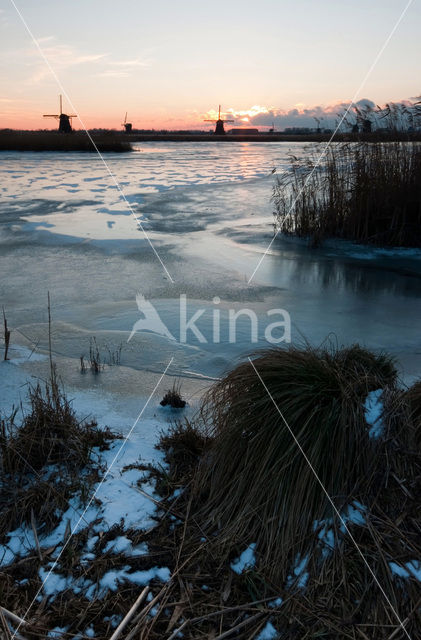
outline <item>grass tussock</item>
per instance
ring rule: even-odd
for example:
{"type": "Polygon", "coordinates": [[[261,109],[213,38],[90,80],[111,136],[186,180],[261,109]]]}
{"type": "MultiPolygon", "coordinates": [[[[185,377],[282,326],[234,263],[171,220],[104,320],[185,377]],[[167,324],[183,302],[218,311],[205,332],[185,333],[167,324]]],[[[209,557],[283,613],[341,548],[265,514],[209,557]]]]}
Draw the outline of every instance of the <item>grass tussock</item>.
{"type": "Polygon", "coordinates": [[[204,408],[204,416],[214,435],[214,442],[198,476],[197,486],[207,491],[203,517],[210,526],[218,527],[220,541],[225,540],[227,554],[233,542],[246,539],[257,544],[270,573],[278,579],[285,579],[288,568],[295,557],[306,552],[314,521],[332,516],[332,508],[324,492],[290,432],[291,430],[321,482],[340,510],[354,488],[368,474],[373,461],[373,449],[370,441],[362,403],[368,392],[394,383],[396,372],[389,357],[371,354],[358,346],[342,350],[316,349],[272,349],[257,357],[253,363],[273,399],[274,403],[249,362],[239,365],[209,392],[204,408]]]}
{"type": "Polygon", "coordinates": [[[28,390],[29,409],[19,425],[16,420],[17,410],[9,418],[0,420],[0,540],[10,531],[25,523],[31,525],[34,517],[46,532],[58,524],[71,496],[76,493],[80,494],[82,500],[88,496],[89,487],[98,480],[100,465],[94,463],[93,450],[108,448],[110,441],[117,436],[108,429],[100,429],[95,421],[79,422],[69,401],[54,379],[43,386],[39,383],[28,390]]]}
{"type": "Polygon", "coordinates": [[[176,480],[177,484],[180,486],[188,482],[192,472],[197,466],[199,461],[203,456],[210,444],[211,440],[204,430],[200,430],[197,425],[186,419],[184,422],[178,422],[169,428],[168,432],[162,433],[157,448],[164,453],[164,459],[168,467],[168,476],[176,480]]]}
{"type": "Polygon", "coordinates": [[[328,147],[322,161],[318,163],[320,149],[314,150],[313,156],[304,161],[293,156],[291,170],[278,180],[273,192],[275,225],[283,233],[310,238],[316,246],[325,238],[334,237],[369,244],[389,246],[421,247],[421,144],[416,142],[356,142],[352,143],[336,143],[328,147]]]}
{"type": "Polygon", "coordinates": [[[39,383],[28,391],[30,410],[24,417],[21,425],[17,426],[14,422],[2,421],[2,468],[4,472],[11,474],[31,470],[38,470],[47,465],[61,464],[72,465],[81,469],[88,463],[93,447],[104,447],[111,432],[100,429],[95,421],[87,422],[79,422],[69,401],[56,384],[47,384],[43,387],[39,383]]]}
{"type": "Polygon", "coordinates": [[[160,402],[161,406],[170,406],[171,408],[178,409],[186,407],[186,401],[182,398],[180,384],[175,381],[173,385],[172,389],[167,390],[163,398],[160,402]]]}

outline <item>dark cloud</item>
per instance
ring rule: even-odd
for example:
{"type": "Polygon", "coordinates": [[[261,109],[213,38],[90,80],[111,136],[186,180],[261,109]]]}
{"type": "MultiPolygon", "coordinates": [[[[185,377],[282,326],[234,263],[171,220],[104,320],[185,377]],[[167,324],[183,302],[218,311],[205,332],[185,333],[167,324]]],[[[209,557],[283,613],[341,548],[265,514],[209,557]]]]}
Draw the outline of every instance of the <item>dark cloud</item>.
{"type": "MultiPolygon", "coordinates": [[[[354,103],[342,101],[329,106],[317,105],[311,107],[298,105],[288,110],[277,109],[273,108],[263,113],[259,113],[250,117],[250,125],[264,127],[272,127],[274,124],[276,129],[282,130],[286,128],[297,127],[303,127],[314,128],[318,126],[320,121],[320,127],[324,128],[333,129],[338,125],[343,115],[348,109],[347,118],[348,122],[356,122],[356,110],[360,111],[376,109],[376,105],[371,99],[363,98],[354,103]]],[[[408,101],[403,101],[397,104],[404,104],[409,105],[408,101]]],[[[374,120],[376,116],[371,116],[374,120]]]]}

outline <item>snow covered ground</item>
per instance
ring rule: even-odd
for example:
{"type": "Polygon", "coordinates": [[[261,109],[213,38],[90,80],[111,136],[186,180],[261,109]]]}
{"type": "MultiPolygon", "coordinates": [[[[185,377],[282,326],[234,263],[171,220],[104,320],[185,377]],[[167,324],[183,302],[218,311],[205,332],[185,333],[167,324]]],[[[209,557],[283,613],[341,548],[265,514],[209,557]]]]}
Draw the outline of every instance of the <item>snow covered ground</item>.
{"type": "MultiPolygon", "coordinates": [[[[77,593],[83,592],[88,598],[103,597],[107,590],[115,590],[121,581],[129,581],[139,585],[148,584],[153,577],[166,582],[169,578],[169,568],[158,566],[147,571],[128,572],[126,567],[105,574],[98,585],[83,578],[75,579],[63,576],[56,568],[58,560],[67,543],[69,532],[75,534],[90,526],[90,534],[82,553],[82,562],[86,565],[95,558],[94,548],[100,537],[114,526],[123,524],[125,529],[146,529],[152,525],[151,515],[156,509],[154,487],[147,483],[142,483],[141,492],[137,483],[144,473],[137,469],[124,469],[127,465],[162,463],[161,456],[154,447],[159,431],[165,430],[178,414],[158,405],[169,380],[164,379],[147,406],[148,396],[140,394],[136,397],[126,396],[124,409],[119,395],[109,392],[81,391],[66,389],[68,397],[72,397],[72,405],[80,417],[96,417],[100,425],[107,426],[124,438],[113,442],[109,450],[97,454],[104,467],[99,483],[93,487],[88,502],[82,505],[79,494],[71,498],[67,511],[62,515],[59,525],[47,535],[37,532],[42,548],[54,547],[54,551],[38,572],[43,584],[40,595],[56,597],[64,590],[70,589],[77,593]],[[133,426],[145,406],[146,408],[132,431],[133,426]]],[[[27,382],[33,378],[21,364],[33,360],[35,367],[46,361],[46,357],[33,354],[21,347],[16,349],[12,344],[10,362],[0,362],[0,406],[6,415],[26,397],[27,382]]],[[[6,542],[0,545],[0,566],[7,566],[17,557],[26,557],[36,546],[33,530],[30,526],[22,526],[10,533],[6,542]]],[[[108,542],[104,552],[123,553],[129,557],[147,554],[147,545],[134,545],[124,536],[118,536],[108,542]]],[[[189,415],[194,409],[194,403],[182,415],[189,415]]]]}

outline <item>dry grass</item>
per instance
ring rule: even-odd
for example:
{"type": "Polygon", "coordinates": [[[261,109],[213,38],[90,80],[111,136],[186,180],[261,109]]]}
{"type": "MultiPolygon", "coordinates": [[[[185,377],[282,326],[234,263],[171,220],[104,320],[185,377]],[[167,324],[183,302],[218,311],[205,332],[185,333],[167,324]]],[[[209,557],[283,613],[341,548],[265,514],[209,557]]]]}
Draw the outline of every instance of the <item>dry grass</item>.
{"type": "Polygon", "coordinates": [[[421,144],[414,142],[361,142],[357,143],[336,143],[328,148],[322,162],[316,167],[317,158],[321,149],[315,149],[309,159],[303,161],[293,157],[291,171],[278,180],[273,192],[276,225],[281,232],[311,238],[313,243],[317,245],[325,238],[334,237],[365,243],[388,246],[421,246],[421,144]]]}
{"type": "MultiPolygon", "coordinates": [[[[153,528],[143,531],[116,526],[99,537],[93,550],[96,558],[85,564],[80,559],[91,530],[89,526],[74,537],[55,572],[74,578],[85,577],[97,584],[106,571],[130,565],[129,571],[167,565],[172,577],[168,583],[151,582],[153,601],[141,604],[121,636],[127,640],[174,640],[181,631],[185,640],[234,638],[244,640],[255,638],[269,619],[285,640],[343,639],[404,640],[405,636],[391,607],[399,613],[411,638],[416,638],[421,627],[419,582],[412,576],[404,580],[391,574],[390,561],[402,566],[421,557],[420,515],[421,475],[421,452],[411,448],[414,433],[409,421],[410,397],[395,386],[396,374],[391,359],[355,347],[344,350],[272,350],[257,357],[254,364],[289,420],[291,427],[322,476],[339,506],[359,499],[367,508],[364,524],[348,524],[361,556],[348,533],[341,532],[337,517],[330,521],[336,543],[334,549],[324,549],[317,537],[322,525],[308,533],[308,522],[317,515],[331,516],[308,476],[250,364],[241,365],[213,388],[200,421],[175,425],[161,437],[158,447],[164,454],[167,466],[152,472],[161,495],[153,528]],[[304,589],[285,580],[296,559],[278,548],[289,541],[284,528],[293,530],[283,511],[289,508],[294,523],[297,548],[309,548],[307,585],[304,589]],[[367,391],[384,387],[384,434],[380,440],[367,441],[362,405],[367,391]],[[148,543],[148,554],[136,557],[104,551],[107,542],[124,534],[135,544],[148,543]],[[250,542],[257,542],[255,565],[238,576],[229,566],[250,542]],[[209,419],[216,421],[211,435],[205,427],[209,419]],[[268,563],[268,542],[274,537],[274,547],[268,563]],[[233,503],[233,492],[238,485],[239,505],[233,503]],[[225,476],[225,494],[216,483],[225,476]],[[309,491],[318,508],[308,501],[304,487],[309,491]],[[275,598],[282,598],[282,605],[273,607],[275,598]],[[384,590],[390,603],[385,600],[377,581],[384,590]],[[284,555],[285,567],[276,566],[284,555]],[[230,519],[227,504],[234,508],[230,519]]],[[[56,625],[69,628],[63,637],[73,637],[92,625],[97,639],[109,639],[113,631],[106,617],[115,613],[124,617],[143,589],[125,581],[117,591],[91,600],[68,589],[55,599],[45,599],[32,609],[29,637],[42,639],[56,625]]],[[[0,600],[5,607],[21,616],[40,586],[37,553],[0,571],[0,600]]],[[[41,551],[48,558],[48,548],[41,551]]]]}
{"type": "Polygon", "coordinates": [[[177,409],[184,408],[187,402],[182,398],[181,393],[180,385],[176,380],[173,385],[172,389],[167,390],[163,398],[160,402],[161,406],[169,406],[172,408],[177,409]]]}
{"type": "MultiPolygon", "coordinates": [[[[229,553],[233,540],[256,542],[270,575],[278,580],[284,580],[294,557],[307,551],[314,521],[331,516],[331,506],[283,420],[250,364],[244,363],[235,369],[210,391],[204,409],[206,422],[213,430],[215,440],[208,458],[202,466],[198,481],[199,490],[204,486],[207,491],[203,517],[210,527],[218,528],[218,539],[226,541],[225,553],[229,553]]],[[[390,359],[385,356],[375,356],[357,346],[342,350],[312,349],[272,349],[256,358],[254,364],[282,414],[338,509],[344,505],[352,491],[367,474],[373,462],[373,448],[368,436],[362,402],[369,391],[394,383],[396,373],[390,359]]]]}
{"type": "Polygon", "coordinates": [[[6,316],[4,308],[3,309],[3,316],[4,338],[4,361],[8,360],[8,352],[10,344],[10,341],[11,331],[9,330],[6,316]]]}
{"type": "Polygon", "coordinates": [[[118,348],[112,349],[108,344],[104,344],[100,347],[94,335],[89,341],[89,351],[88,364],[85,363],[85,357],[82,353],[80,357],[80,372],[85,374],[89,367],[91,373],[98,374],[108,365],[109,367],[114,366],[118,366],[121,364],[122,342],[116,347],[118,348]]]}
{"type": "MultiPolygon", "coordinates": [[[[189,421],[186,418],[184,422],[179,422],[169,428],[168,432],[161,434],[157,448],[164,452],[164,459],[168,466],[168,477],[176,480],[178,486],[184,486],[190,480],[192,469],[195,468],[209,446],[211,441],[210,437],[196,425],[189,421]]],[[[172,490],[178,487],[172,486],[172,490]]]]}
{"type": "MultiPolygon", "coordinates": [[[[179,631],[189,640],[200,638],[255,638],[269,619],[287,640],[348,639],[402,640],[407,637],[400,628],[392,607],[398,612],[410,636],[415,638],[421,623],[419,584],[414,577],[403,580],[392,575],[389,563],[393,561],[400,565],[419,557],[421,552],[419,521],[421,478],[421,456],[405,446],[406,426],[402,421],[407,414],[406,396],[391,386],[384,396],[387,413],[384,438],[378,442],[378,450],[368,478],[360,478],[365,489],[367,516],[364,526],[349,524],[349,528],[364,558],[359,553],[349,535],[340,533],[340,522],[333,520],[332,525],[337,545],[327,554],[315,543],[306,568],[309,574],[306,589],[288,586],[286,581],[275,580],[257,545],[257,565],[238,576],[230,568],[229,561],[237,556],[251,542],[247,534],[231,541],[232,551],[228,559],[221,552],[221,532],[209,531],[203,519],[203,505],[197,503],[192,486],[204,476],[196,457],[190,457],[190,467],[181,468],[177,462],[185,437],[182,427],[161,438],[159,447],[165,452],[172,486],[178,486],[184,477],[185,490],[175,498],[164,492],[159,521],[148,543],[151,553],[159,555],[165,550],[167,566],[171,568],[173,580],[158,591],[155,615],[141,615],[130,624],[125,638],[174,639],[179,631]],[[282,606],[273,607],[274,599],[282,597],[282,606]],[[378,582],[384,590],[392,606],[383,597],[378,582]]],[[[189,427],[188,449],[192,438],[204,443],[202,428],[192,423],[189,427]]],[[[201,464],[208,464],[213,443],[206,437],[201,464]]],[[[357,487],[347,497],[347,501],[361,497],[357,487]]],[[[277,486],[278,476],[268,470],[268,479],[277,486]]],[[[278,545],[282,544],[282,534],[279,530],[278,545]]],[[[269,525],[262,518],[261,529],[269,525]]],[[[247,477],[251,492],[252,479],[247,477]]],[[[317,541],[317,529],[312,536],[317,541]]]]}
{"type": "MultiPolygon", "coordinates": [[[[190,458],[190,467],[181,469],[177,463],[179,446],[183,447],[184,437],[181,428],[162,438],[160,444],[169,464],[171,482],[176,487],[182,479],[186,488],[182,494],[170,499],[166,491],[162,506],[162,515],[153,538],[159,548],[169,550],[172,561],[173,580],[159,595],[159,608],[151,620],[145,619],[129,633],[127,638],[175,638],[179,630],[187,639],[233,637],[246,640],[255,637],[268,620],[289,640],[372,638],[378,640],[402,639],[407,637],[400,627],[393,609],[400,615],[410,636],[415,638],[421,625],[419,584],[413,576],[403,580],[391,574],[390,561],[401,565],[420,557],[421,541],[419,524],[421,485],[421,455],[406,445],[411,439],[407,424],[408,409],[407,396],[394,386],[395,374],[390,358],[374,355],[355,347],[335,353],[291,353],[285,355],[285,366],[302,358],[299,366],[308,371],[300,377],[293,373],[305,403],[309,363],[315,375],[313,357],[325,360],[343,377],[345,362],[347,374],[339,394],[345,393],[345,404],[353,401],[360,407],[367,391],[384,385],[385,425],[383,439],[377,441],[365,471],[340,498],[344,504],[363,497],[367,515],[363,526],[347,523],[358,548],[349,535],[340,531],[340,522],[334,517],[331,522],[335,542],[335,549],[325,552],[317,537],[321,527],[312,532],[313,543],[307,566],[308,578],[305,590],[290,584],[283,578],[294,563],[286,557],[288,571],[279,570],[280,552],[277,548],[284,544],[285,532],[266,517],[269,503],[279,504],[278,497],[290,489],[300,499],[303,467],[300,475],[288,464],[279,470],[274,456],[266,467],[262,462],[261,449],[273,450],[273,438],[259,446],[255,436],[266,425],[265,411],[273,411],[255,402],[257,395],[244,364],[219,384],[212,394],[221,412],[212,414],[219,422],[213,440],[206,437],[206,445],[202,447],[202,459],[190,458]],[[224,465],[227,479],[226,496],[219,494],[219,501],[209,502],[214,490],[214,473],[204,473],[203,466],[215,467],[219,460],[221,431],[231,428],[242,417],[243,431],[239,435],[250,442],[249,456],[259,460],[266,479],[258,505],[248,524],[231,499],[229,473],[243,479],[242,488],[252,502],[259,479],[236,456],[241,443],[225,449],[224,465]],[[259,537],[264,540],[256,548],[257,564],[240,575],[233,573],[228,563],[259,537]],[[236,533],[229,541],[219,513],[226,502],[234,509],[232,521],[240,521],[242,529],[236,524],[230,529],[236,533]],[[268,562],[265,543],[269,530],[275,530],[276,543],[268,562]],[[243,405],[243,412],[228,409],[234,402],[243,405]],[[211,511],[217,524],[209,528],[208,516],[211,511]],[[281,596],[283,606],[273,607],[273,601],[281,596]],[[294,474],[291,482],[284,481],[285,472],[294,474]],[[378,584],[384,589],[390,603],[383,596],[378,584]],[[258,523],[251,534],[252,519],[258,523]],[[198,483],[202,486],[198,502],[198,483]]],[[[283,356],[271,351],[255,361],[257,369],[273,382],[286,383],[292,368],[282,373],[283,356]]],[[[332,467],[331,457],[343,460],[341,447],[349,446],[344,435],[339,443],[332,440],[322,455],[328,466],[332,467]]],[[[312,508],[305,499],[294,533],[298,541],[302,538],[302,520],[309,518],[304,509],[312,508]]],[[[189,431],[199,430],[196,437],[203,442],[202,427],[191,423],[189,431]]],[[[314,404],[321,403],[314,380],[314,404]]],[[[346,463],[353,474],[351,449],[346,463]]],[[[293,450],[289,452],[296,464],[301,465],[293,450]]],[[[314,441],[319,437],[315,428],[311,430],[314,441]]],[[[322,375],[318,380],[326,391],[322,375]]],[[[294,503],[291,518],[298,510],[294,503]]],[[[359,418],[359,408],[352,415],[359,418]]],[[[362,437],[359,445],[368,443],[362,437]]]]}
{"type": "Polygon", "coordinates": [[[409,418],[413,426],[414,432],[414,437],[415,445],[421,454],[421,381],[417,381],[408,391],[406,396],[409,407],[409,411],[410,415],[409,418]]]}
{"type": "Polygon", "coordinates": [[[39,384],[29,388],[28,395],[30,409],[24,416],[21,424],[16,423],[17,410],[9,418],[0,420],[0,539],[4,539],[8,532],[24,524],[32,525],[33,517],[46,532],[52,529],[59,523],[62,513],[67,509],[69,497],[78,492],[82,500],[88,496],[90,486],[98,480],[100,465],[94,460],[93,449],[103,450],[108,447],[111,440],[118,437],[108,429],[99,429],[96,422],[79,422],[66,396],[60,390],[54,379],[43,387],[39,384]]]}
{"type": "Polygon", "coordinates": [[[14,421],[2,421],[2,471],[9,474],[38,470],[48,465],[58,464],[73,465],[77,468],[83,468],[89,461],[93,447],[103,447],[112,433],[99,429],[95,421],[81,423],[77,419],[69,401],[56,384],[47,383],[43,388],[39,382],[36,386],[30,387],[28,392],[30,405],[30,410],[24,417],[21,425],[17,426],[14,421]]]}

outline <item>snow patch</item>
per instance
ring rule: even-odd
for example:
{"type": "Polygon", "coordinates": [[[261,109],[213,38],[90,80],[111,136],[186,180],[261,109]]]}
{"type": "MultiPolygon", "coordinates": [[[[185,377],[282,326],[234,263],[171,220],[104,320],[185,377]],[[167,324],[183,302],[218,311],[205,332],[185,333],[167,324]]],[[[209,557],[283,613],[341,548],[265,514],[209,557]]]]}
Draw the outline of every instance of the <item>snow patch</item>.
{"type": "Polygon", "coordinates": [[[279,635],[277,631],[270,621],[269,621],[262,630],[257,637],[256,640],[272,640],[279,637],[279,635]]]}
{"type": "Polygon", "coordinates": [[[308,555],[302,557],[298,553],[295,560],[295,566],[290,576],[288,576],[286,585],[288,589],[294,585],[301,589],[304,588],[307,584],[309,576],[309,572],[306,569],[309,559],[308,555]]]}
{"type": "Polygon", "coordinates": [[[231,569],[239,575],[246,570],[254,567],[256,561],[255,554],[256,543],[251,543],[246,550],[241,553],[240,557],[235,560],[231,563],[231,569]]]}
{"type": "Polygon", "coordinates": [[[377,390],[370,392],[367,397],[364,404],[365,417],[366,421],[369,426],[369,436],[372,438],[378,438],[383,434],[384,426],[382,419],[383,409],[383,404],[381,397],[383,392],[382,388],[377,390]]]}
{"type": "Polygon", "coordinates": [[[407,562],[404,567],[394,562],[389,562],[389,566],[393,574],[399,577],[404,578],[409,578],[411,575],[415,578],[421,583],[421,561],[416,560],[412,560],[407,562]]]}
{"type": "Polygon", "coordinates": [[[274,600],[269,602],[268,604],[269,608],[277,608],[281,606],[283,602],[283,598],[279,597],[274,600]]]}
{"type": "Polygon", "coordinates": [[[130,567],[126,566],[119,570],[112,570],[106,573],[100,581],[99,586],[98,597],[103,597],[107,590],[116,591],[120,582],[125,581],[131,582],[140,586],[144,586],[150,583],[155,578],[163,582],[168,582],[171,575],[169,568],[165,567],[155,567],[151,569],[143,571],[136,571],[132,573],[129,573],[130,567]]]}

